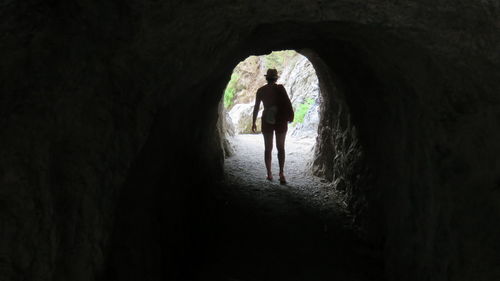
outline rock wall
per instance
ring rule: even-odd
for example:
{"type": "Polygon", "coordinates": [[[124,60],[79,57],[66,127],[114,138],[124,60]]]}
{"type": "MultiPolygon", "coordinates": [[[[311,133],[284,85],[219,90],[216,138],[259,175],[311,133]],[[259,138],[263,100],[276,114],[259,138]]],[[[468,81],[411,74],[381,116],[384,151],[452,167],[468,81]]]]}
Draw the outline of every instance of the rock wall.
{"type": "Polygon", "coordinates": [[[360,142],[358,132],[351,118],[351,112],[347,103],[345,93],[335,85],[338,80],[332,75],[331,70],[319,56],[310,50],[304,50],[304,52],[314,64],[320,75],[319,80],[322,91],[321,116],[321,121],[318,127],[317,143],[315,147],[314,158],[312,165],[313,174],[328,179],[339,193],[340,198],[350,209],[353,220],[353,227],[359,227],[360,236],[369,241],[376,247],[383,245],[384,232],[381,228],[384,223],[381,219],[380,209],[382,208],[380,194],[374,187],[372,168],[366,162],[365,149],[360,142]]]}
{"type": "Polygon", "coordinates": [[[320,98],[318,80],[315,69],[310,61],[305,57],[299,54],[291,58],[291,59],[285,66],[279,79],[278,82],[284,85],[290,97],[294,110],[296,113],[301,105],[306,103],[310,100],[313,100],[304,117],[303,122],[295,122],[292,128],[292,135],[297,136],[312,137],[312,138],[316,137],[319,120],[319,114],[320,98]]]}
{"type": "Polygon", "coordinates": [[[220,136],[221,146],[223,150],[224,154],[224,158],[231,157],[234,153],[234,149],[230,141],[231,137],[235,137],[235,129],[230,116],[226,109],[224,107],[223,103],[220,103],[218,111],[219,113],[217,124],[218,135],[220,136]]]}
{"type": "MultiPolygon", "coordinates": [[[[330,77],[342,95],[363,154],[361,166],[371,170],[370,186],[359,186],[353,194],[371,200],[372,221],[378,228],[368,228],[368,237],[382,237],[387,280],[499,280],[500,162],[499,106],[500,70],[499,4],[494,1],[325,1],[236,1],[46,1],[6,1],[1,4],[0,85],[0,223],[0,280],[192,280],[198,240],[199,202],[205,195],[203,187],[222,175],[223,152],[216,125],[219,100],[232,70],[241,59],[279,49],[312,49],[326,66],[320,77],[330,77]]],[[[335,154],[324,157],[335,163],[335,154]]],[[[350,174],[340,169],[335,175],[350,174]]]]}
{"type": "MultiPolygon", "coordinates": [[[[237,74],[240,78],[237,80],[236,87],[237,91],[234,98],[234,105],[241,104],[253,104],[255,99],[255,93],[261,86],[266,84],[265,75],[267,70],[265,66],[265,56],[250,56],[236,66],[233,72],[237,74]]],[[[228,109],[231,110],[231,107],[228,109]]]]}

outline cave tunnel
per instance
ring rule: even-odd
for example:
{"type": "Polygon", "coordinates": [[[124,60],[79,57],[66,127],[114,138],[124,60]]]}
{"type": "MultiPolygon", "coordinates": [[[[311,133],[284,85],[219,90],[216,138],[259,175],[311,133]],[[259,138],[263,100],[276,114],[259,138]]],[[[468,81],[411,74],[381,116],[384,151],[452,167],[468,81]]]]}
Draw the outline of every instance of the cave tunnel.
{"type": "MultiPolygon", "coordinates": [[[[217,239],[217,201],[213,198],[224,179],[224,148],[218,124],[221,95],[234,66],[246,57],[284,49],[295,49],[313,62],[324,98],[313,165],[314,173],[328,181],[335,190],[344,195],[361,243],[376,253],[373,280],[496,280],[500,279],[500,160],[500,102],[498,93],[500,88],[500,8],[496,2],[461,1],[411,2],[299,1],[201,1],[47,2],[35,1],[2,4],[1,84],[0,189],[0,280],[195,280],[214,247],[209,243],[217,239]]],[[[357,280],[343,276],[322,276],[320,270],[313,276],[294,275],[295,280],[357,280]]],[[[329,244],[318,244],[325,258],[340,251],[329,244]]],[[[367,271],[368,263],[349,260],[352,270],[367,271]]],[[[223,280],[239,280],[232,275],[223,280]]],[[[288,272],[286,266],[275,272],[288,272]]],[[[243,216],[236,222],[245,225],[243,216]]]]}

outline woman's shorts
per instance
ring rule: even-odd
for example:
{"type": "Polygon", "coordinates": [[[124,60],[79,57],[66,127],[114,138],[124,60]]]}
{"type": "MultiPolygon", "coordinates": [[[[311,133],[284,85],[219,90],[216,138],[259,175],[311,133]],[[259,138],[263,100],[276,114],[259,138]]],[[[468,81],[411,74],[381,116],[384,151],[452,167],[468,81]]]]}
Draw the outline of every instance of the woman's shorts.
{"type": "Polygon", "coordinates": [[[288,132],[287,131],[288,125],[286,122],[284,123],[270,124],[266,122],[263,121],[261,125],[262,125],[262,133],[271,133],[274,131],[279,134],[288,132]]]}

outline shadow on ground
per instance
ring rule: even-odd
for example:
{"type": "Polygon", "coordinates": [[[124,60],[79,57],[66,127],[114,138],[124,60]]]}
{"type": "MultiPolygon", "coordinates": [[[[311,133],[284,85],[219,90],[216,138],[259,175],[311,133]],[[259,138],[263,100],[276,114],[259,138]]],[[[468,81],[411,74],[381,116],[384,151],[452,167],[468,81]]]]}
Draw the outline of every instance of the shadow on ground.
{"type": "Polygon", "coordinates": [[[319,205],[296,192],[293,187],[264,182],[253,185],[240,185],[236,176],[211,189],[204,220],[208,247],[206,248],[199,280],[239,280],[244,281],[285,280],[289,281],[344,280],[383,280],[383,267],[380,256],[360,239],[356,235],[349,225],[349,220],[338,205],[331,202],[329,206],[319,205]]]}

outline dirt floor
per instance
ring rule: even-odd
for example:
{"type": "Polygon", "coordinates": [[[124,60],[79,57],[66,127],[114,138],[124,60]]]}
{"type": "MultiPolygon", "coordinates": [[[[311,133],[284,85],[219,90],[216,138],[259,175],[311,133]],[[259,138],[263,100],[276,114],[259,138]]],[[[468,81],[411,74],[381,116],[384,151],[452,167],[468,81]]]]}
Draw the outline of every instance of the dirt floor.
{"type": "Polygon", "coordinates": [[[207,236],[207,248],[199,280],[231,280],[235,281],[280,280],[294,281],[339,280],[382,280],[383,268],[379,252],[374,250],[359,238],[343,205],[341,197],[336,194],[327,182],[311,175],[309,171],[309,163],[313,154],[314,138],[293,138],[289,136],[286,143],[286,172],[288,185],[280,185],[277,179],[278,168],[275,149],[273,153],[273,170],[276,179],[271,183],[265,179],[266,174],[263,159],[263,140],[261,135],[240,135],[232,139],[236,154],[225,162],[226,180],[212,190],[212,200],[207,204],[210,211],[206,214],[207,236]]]}

